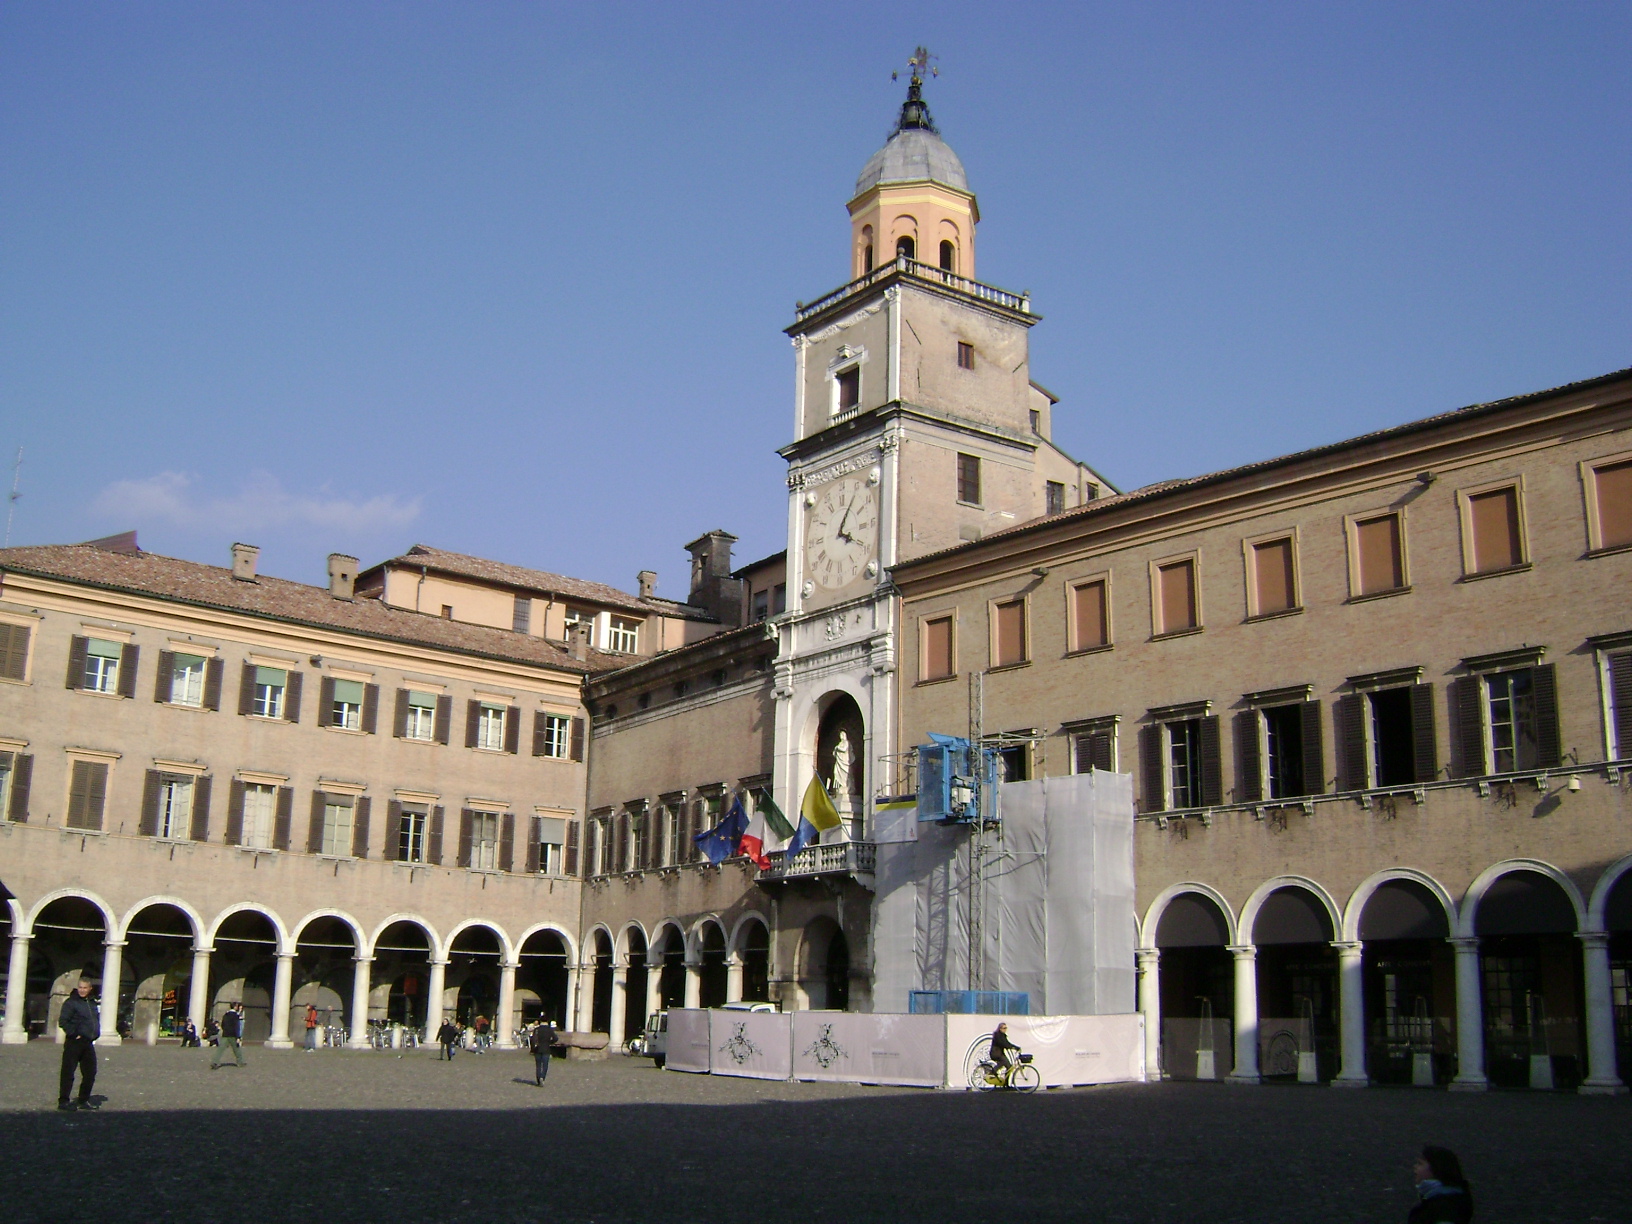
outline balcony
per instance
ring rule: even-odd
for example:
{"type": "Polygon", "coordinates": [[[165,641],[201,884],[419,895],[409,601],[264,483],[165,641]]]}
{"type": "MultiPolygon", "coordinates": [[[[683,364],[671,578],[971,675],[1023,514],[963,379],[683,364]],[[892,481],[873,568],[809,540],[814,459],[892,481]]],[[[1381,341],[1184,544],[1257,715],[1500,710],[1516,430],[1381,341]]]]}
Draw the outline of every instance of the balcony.
{"type": "Polygon", "coordinates": [[[879,265],[870,272],[809,304],[800,304],[796,311],[796,322],[802,322],[813,317],[897,273],[915,280],[938,285],[1021,314],[1031,314],[1029,294],[1016,294],[901,256],[891,262],[879,265]]]}
{"type": "Polygon", "coordinates": [[[791,857],[777,853],[771,855],[771,866],[758,872],[757,879],[762,883],[788,879],[843,875],[853,876],[866,886],[871,887],[876,858],[874,843],[847,841],[840,843],[807,847],[791,857]]]}

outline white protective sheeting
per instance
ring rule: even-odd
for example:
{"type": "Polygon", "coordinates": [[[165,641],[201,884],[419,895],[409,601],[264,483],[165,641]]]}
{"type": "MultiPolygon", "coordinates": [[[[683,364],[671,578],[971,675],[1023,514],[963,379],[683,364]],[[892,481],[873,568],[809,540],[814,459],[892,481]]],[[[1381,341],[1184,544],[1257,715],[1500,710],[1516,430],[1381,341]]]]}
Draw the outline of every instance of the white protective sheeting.
{"type": "Polygon", "coordinates": [[[731,1010],[712,1010],[707,1013],[709,1018],[711,1067],[715,1073],[743,1077],[780,1080],[790,1079],[792,1073],[792,1018],[790,1014],[774,1012],[747,1012],[731,1010]]]}
{"type": "MultiPolygon", "coordinates": [[[[1132,776],[1095,772],[999,786],[1001,837],[989,839],[983,947],[985,989],[1027,991],[1032,1014],[1131,1013],[1135,1007],[1132,776]]],[[[917,841],[878,846],[874,918],[874,1001],[880,1007],[905,1009],[909,990],[969,989],[971,832],[967,828],[919,824],[917,841]]]]}
{"type": "Polygon", "coordinates": [[[801,1079],[935,1087],[943,1082],[945,1063],[945,1018],[938,1015],[871,1014],[815,1011],[793,1012],[793,1078],[801,1079]]]}
{"type": "Polygon", "coordinates": [[[667,1046],[665,1066],[677,1071],[708,1073],[711,1067],[709,1012],[699,1010],[676,1010],[668,1012],[666,1038],[667,1046]]]}
{"type": "Polygon", "coordinates": [[[1046,1087],[1144,1081],[1143,1018],[1140,1014],[1123,1015],[1051,1016],[946,1016],[947,1036],[946,1084],[953,1088],[968,1087],[973,1066],[988,1053],[992,1033],[999,1021],[1007,1022],[1009,1039],[1032,1057],[1046,1087]]]}

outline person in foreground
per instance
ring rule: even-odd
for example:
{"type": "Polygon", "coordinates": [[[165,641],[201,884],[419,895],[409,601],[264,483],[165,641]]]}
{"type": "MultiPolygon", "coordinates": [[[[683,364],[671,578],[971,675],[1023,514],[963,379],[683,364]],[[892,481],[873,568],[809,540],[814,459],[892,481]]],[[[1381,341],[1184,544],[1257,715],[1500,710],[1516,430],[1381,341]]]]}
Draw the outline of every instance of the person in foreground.
{"type": "Polygon", "coordinates": [[[1414,1174],[1419,1201],[1408,1214],[1408,1224],[1466,1224],[1474,1218],[1471,1190],[1463,1174],[1458,1158],[1447,1148],[1429,1145],[1423,1148],[1414,1165],[1414,1174]]]}
{"type": "Polygon", "coordinates": [[[59,1013],[58,1024],[65,1036],[61,1062],[58,1110],[71,1110],[76,1107],[71,1098],[76,1068],[81,1076],[77,1108],[95,1111],[98,1107],[91,1095],[97,1073],[97,1061],[94,1044],[100,1034],[100,1020],[97,1007],[89,998],[93,984],[82,977],[73,992],[64,1002],[59,1013]]]}
{"type": "Polygon", "coordinates": [[[546,1080],[553,1048],[555,1044],[555,1030],[552,1022],[544,1019],[534,1026],[529,1036],[528,1044],[535,1060],[535,1084],[542,1087],[546,1080]]]}

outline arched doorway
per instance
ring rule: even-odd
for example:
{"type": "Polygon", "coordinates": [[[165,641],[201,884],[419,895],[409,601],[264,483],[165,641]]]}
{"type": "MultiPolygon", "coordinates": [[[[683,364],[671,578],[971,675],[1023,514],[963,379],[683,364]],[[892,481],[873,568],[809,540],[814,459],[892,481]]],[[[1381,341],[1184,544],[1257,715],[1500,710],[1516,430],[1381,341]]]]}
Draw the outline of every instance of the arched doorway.
{"type": "Polygon", "coordinates": [[[296,938],[296,957],[292,967],[289,1031],[304,1040],[304,1014],[309,1003],[317,1008],[320,1026],[353,1028],[358,1018],[349,1015],[353,997],[358,940],[351,926],[339,917],[323,916],[311,920],[301,929],[296,938]]]}
{"type": "Polygon", "coordinates": [[[132,986],[131,996],[122,1002],[129,1013],[124,1030],[140,1041],[173,1036],[187,1017],[192,973],[192,949],[196,936],[191,918],[178,906],[161,903],[147,906],[131,917],[126,927],[123,962],[132,986]]]}
{"type": "Polygon", "coordinates": [[[484,924],[462,929],[452,941],[447,975],[448,987],[456,991],[454,1011],[458,1021],[473,1027],[478,1017],[485,1018],[492,1026],[497,1014],[503,945],[497,932],[484,924]]]}
{"type": "Polygon", "coordinates": [[[832,917],[818,916],[805,927],[800,954],[800,985],[812,1010],[847,1010],[849,1002],[849,953],[848,942],[837,922],[832,917]]]}
{"type": "Polygon", "coordinates": [[[1485,1022],[1486,1075],[1498,1087],[1577,1087],[1584,1075],[1584,1036],[1581,1025],[1582,963],[1574,906],[1558,883],[1540,872],[1518,869],[1496,879],[1478,901],[1474,925],[1480,940],[1481,984],[1485,1022]]]}
{"type": "Polygon", "coordinates": [[[829,941],[826,956],[826,975],[827,1007],[832,1010],[848,1011],[850,994],[849,985],[850,963],[848,942],[842,929],[835,929],[829,941]]]}
{"type": "Polygon", "coordinates": [[[726,960],[726,943],[723,931],[717,923],[707,922],[702,926],[700,944],[700,980],[699,1001],[702,1008],[721,1008],[728,1000],[728,970],[726,960]]]}
{"type": "Polygon", "coordinates": [[[764,923],[756,919],[746,923],[739,936],[740,944],[739,955],[742,965],[742,997],[744,1001],[769,1001],[769,933],[764,923]]]}
{"type": "Polygon", "coordinates": [[[593,936],[593,972],[591,998],[590,1031],[610,1034],[615,970],[613,950],[610,936],[605,930],[596,930],[593,936]]]}
{"type": "MultiPolygon", "coordinates": [[[[100,984],[105,954],[106,924],[101,909],[85,898],[72,896],[55,899],[43,908],[33,922],[27,990],[27,1018],[30,1035],[54,1037],[58,1034],[56,1023],[61,1006],[82,977],[100,984]]],[[[117,985],[102,983],[102,1007],[117,1006],[117,985]]]]}
{"type": "Polygon", "coordinates": [[[1225,915],[1209,896],[1189,891],[1173,897],[1161,913],[1156,932],[1160,997],[1162,1070],[1168,1077],[1179,1079],[1222,1079],[1233,1071],[1233,1022],[1234,1000],[1233,958],[1228,950],[1228,925],[1225,915]]]}
{"type": "Polygon", "coordinates": [[[665,1010],[684,1007],[686,982],[685,943],[682,933],[674,926],[665,926],[660,930],[651,962],[659,966],[659,1006],[665,1010]]]}
{"type": "Polygon", "coordinates": [[[616,1039],[621,1043],[625,1043],[641,1033],[645,1027],[648,996],[648,948],[644,934],[639,928],[631,927],[626,931],[627,957],[623,1033],[616,1039]]]}
{"type": "Polygon", "coordinates": [[[1610,933],[1609,950],[1611,977],[1611,996],[1618,1075],[1624,1084],[1632,1078],[1632,870],[1621,875],[1610,891],[1605,908],[1605,929],[1610,933]]]}
{"type": "Polygon", "coordinates": [[[244,1006],[242,1037],[245,1042],[264,1042],[271,1034],[271,1006],[278,938],[277,928],[269,916],[257,910],[239,910],[220,922],[213,939],[210,974],[213,991],[209,1016],[218,1022],[232,1002],[242,1002],[244,1006]]]}
{"type": "MultiPolygon", "coordinates": [[[[835,693],[825,698],[816,736],[816,769],[841,816],[842,828],[852,840],[863,840],[865,777],[866,773],[865,724],[857,702],[847,693],[835,693]]],[[[840,839],[844,834],[836,829],[822,838],[823,842],[840,839]]]]}
{"type": "Polygon", "coordinates": [[[427,1026],[430,1007],[429,997],[431,936],[418,922],[403,920],[388,925],[375,939],[371,975],[377,985],[384,982],[386,989],[385,1018],[387,1022],[418,1030],[427,1026]]]}
{"type": "Polygon", "coordinates": [[[1258,993],[1260,1074],[1266,1079],[1330,1081],[1337,1071],[1337,961],[1330,912],[1312,892],[1299,886],[1285,886],[1268,894],[1253,920],[1252,941],[1257,946],[1256,969],[1258,993]]]}
{"type": "Polygon", "coordinates": [[[1363,944],[1363,986],[1366,1023],[1366,1069],[1370,1078],[1380,1083],[1447,1082],[1454,1073],[1455,1043],[1455,953],[1448,941],[1451,926],[1444,905],[1426,886],[1414,880],[1396,879],[1384,882],[1369,896],[1360,915],[1359,934],[1363,944]]]}
{"type": "Polygon", "coordinates": [[[557,931],[541,930],[528,936],[520,950],[516,982],[518,1015],[514,1018],[519,1026],[547,1019],[563,1030],[571,1027],[567,1014],[568,975],[566,943],[557,931]]]}

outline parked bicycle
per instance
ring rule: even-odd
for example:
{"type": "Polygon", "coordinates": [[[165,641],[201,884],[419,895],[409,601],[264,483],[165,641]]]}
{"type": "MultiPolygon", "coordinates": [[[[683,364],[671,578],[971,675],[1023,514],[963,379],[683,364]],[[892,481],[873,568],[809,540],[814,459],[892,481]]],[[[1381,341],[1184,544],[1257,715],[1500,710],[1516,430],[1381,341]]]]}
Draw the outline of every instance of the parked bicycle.
{"type": "Polygon", "coordinates": [[[1033,1055],[1019,1052],[1015,1061],[1005,1069],[988,1058],[984,1058],[977,1062],[970,1075],[970,1086],[977,1090],[1008,1089],[1027,1093],[1036,1091],[1041,1085],[1041,1074],[1033,1064],[1033,1055]]]}

